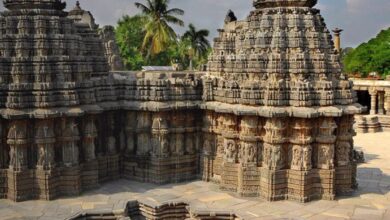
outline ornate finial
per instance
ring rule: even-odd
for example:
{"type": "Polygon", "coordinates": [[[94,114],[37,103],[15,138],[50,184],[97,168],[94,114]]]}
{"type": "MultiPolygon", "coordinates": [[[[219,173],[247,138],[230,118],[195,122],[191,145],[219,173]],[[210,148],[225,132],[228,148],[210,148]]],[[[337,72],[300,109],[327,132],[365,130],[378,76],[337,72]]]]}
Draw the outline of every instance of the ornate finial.
{"type": "Polygon", "coordinates": [[[229,10],[225,18],[225,23],[229,23],[232,22],[237,21],[237,18],[232,10],[229,10]]]}
{"type": "Polygon", "coordinates": [[[342,29],[336,28],[332,30],[335,34],[339,34],[344,30],[342,29]]]}
{"type": "Polygon", "coordinates": [[[81,10],[80,2],[78,1],[76,1],[75,11],[76,10],[81,10]]]}

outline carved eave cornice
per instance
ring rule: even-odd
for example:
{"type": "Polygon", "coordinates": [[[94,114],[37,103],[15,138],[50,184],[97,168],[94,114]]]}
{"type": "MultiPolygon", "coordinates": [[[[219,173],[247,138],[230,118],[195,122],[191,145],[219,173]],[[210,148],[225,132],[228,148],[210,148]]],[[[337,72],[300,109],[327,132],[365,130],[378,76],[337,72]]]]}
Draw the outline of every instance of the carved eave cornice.
{"type": "Polygon", "coordinates": [[[333,106],[315,107],[291,107],[293,106],[285,107],[259,106],[252,106],[237,104],[230,104],[218,102],[208,102],[201,105],[201,109],[214,111],[218,113],[234,114],[241,116],[256,116],[268,118],[282,118],[286,117],[305,118],[333,117],[341,117],[344,115],[348,115],[361,114],[364,110],[360,104],[342,105],[333,106]]]}

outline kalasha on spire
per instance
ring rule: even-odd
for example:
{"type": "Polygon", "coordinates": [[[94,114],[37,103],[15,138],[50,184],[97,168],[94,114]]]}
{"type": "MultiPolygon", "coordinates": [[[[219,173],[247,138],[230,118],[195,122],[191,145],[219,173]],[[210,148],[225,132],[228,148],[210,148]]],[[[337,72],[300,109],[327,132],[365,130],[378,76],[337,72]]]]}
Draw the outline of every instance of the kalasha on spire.
{"type": "Polygon", "coordinates": [[[66,7],[66,3],[61,1],[62,0],[44,0],[46,1],[38,0],[4,0],[4,5],[7,9],[11,10],[28,9],[47,9],[60,10],[64,10],[66,7]]]}
{"type": "Polygon", "coordinates": [[[255,8],[261,8],[280,7],[313,7],[317,4],[317,0],[254,0],[254,4],[255,8]]]}

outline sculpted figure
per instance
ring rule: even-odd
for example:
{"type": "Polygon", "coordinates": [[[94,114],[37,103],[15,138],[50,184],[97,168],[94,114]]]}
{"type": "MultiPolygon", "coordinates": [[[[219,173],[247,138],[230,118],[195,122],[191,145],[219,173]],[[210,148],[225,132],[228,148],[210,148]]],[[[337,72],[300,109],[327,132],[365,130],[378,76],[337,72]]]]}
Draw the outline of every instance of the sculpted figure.
{"type": "Polygon", "coordinates": [[[212,150],[212,146],[210,140],[206,137],[204,141],[203,148],[203,150],[204,154],[208,155],[211,154],[212,150]]]}
{"type": "Polygon", "coordinates": [[[349,156],[351,147],[349,143],[344,141],[343,142],[339,142],[337,148],[337,152],[336,156],[337,160],[337,164],[340,166],[343,166],[348,165],[349,161],[349,156]]]}
{"type": "Polygon", "coordinates": [[[175,155],[180,155],[178,156],[184,155],[184,135],[182,134],[178,134],[176,135],[176,139],[175,148],[176,148],[174,152],[177,154],[175,155]]]}
{"type": "Polygon", "coordinates": [[[52,144],[40,144],[38,145],[39,149],[37,165],[38,166],[42,167],[43,169],[47,169],[53,166],[54,164],[54,150],[52,144]]]}
{"type": "Polygon", "coordinates": [[[111,154],[116,154],[116,141],[115,137],[111,136],[108,139],[108,152],[111,154]]]}
{"type": "Polygon", "coordinates": [[[297,168],[301,166],[301,152],[299,148],[301,147],[297,146],[294,146],[293,150],[293,154],[292,167],[297,168]]]}
{"type": "Polygon", "coordinates": [[[39,148],[38,158],[37,165],[39,166],[43,166],[45,164],[45,160],[46,156],[45,153],[45,149],[44,145],[40,145],[39,148]]]}
{"type": "Polygon", "coordinates": [[[334,166],[334,151],[332,146],[328,145],[320,145],[318,149],[318,167],[322,169],[332,169],[334,166]]]}
{"type": "Polygon", "coordinates": [[[84,127],[84,138],[83,142],[84,154],[86,161],[96,160],[95,149],[95,140],[94,140],[97,134],[97,130],[93,119],[88,119],[84,127]]]}
{"type": "Polygon", "coordinates": [[[95,152],[95,146],[94,141],[88,141],[90,142],[86,142],[84,147],[85,153],[85,157],[86,161],[96,160],[94,159],[96,159],[95,152]]]}
{"type": "Polygon", "coordinates": [[[9,165],[13,167],[16,167],[16,155],[15,146],[11,146],[10,149],[9,155],[10,159],[9,165]]]}
{"type": "Polygon", "coordinates": [[[195,154],[194,138],[192,134],[188,133],[186,136],[186,144],[185,142],[186,148],[186,152],[191,155],[195,154]]]}
{"type": "Polygon", "coordinates": [[[273,149],[272,158],[271,156],[272,160],[272,164],[273,168],[278,169],[282,167],[283,165],[284,167],[283,158],[282,151],[280,147],[276,147],[273,149]]]}
{"type": "Polygon", "coordinates": [[[163,135],[161,139],[161,153],[163,157],[169,157],[169,141],[167,136],[165,135],[163,135]]]}
{"type": "Polygon", "coordinates": [[[240,146],[242,146],[240,152],[240,157],[241,163],[245,164],[252,163],[256,163],[257,161],[256,152],[256,148],[254,144],[249,143],[245,143],[240,146]]]}
{"type": "Polygon", "coordinates": [[[226,143],[225,150],[225,159],[229,162],[235,162],[237,157],[237,151],[235,143],[233,141],[229,141],[226,143]]]}
{"type": "Polygon", "coordinates": [[[126,150],[126,154],[130,154],[134,153],[134,138],[132,133],[128,134],[127,133],[127,137],[126,146],[127,146],[126,150]]]}
{"type": "Polygon", "coordinates": [[[270,146],[271,145],[265,144],[264,147],[263,162],[263,166],[269,168],[271,167],[271,160],[272,150],[270,146]]]}
{"type": "Polygon", "coordinates": [[[310,146],[305,148],[304,147],[303,154],[303,167],[306,171],[307,170],[312,168],[312,150],[310,146]]]}

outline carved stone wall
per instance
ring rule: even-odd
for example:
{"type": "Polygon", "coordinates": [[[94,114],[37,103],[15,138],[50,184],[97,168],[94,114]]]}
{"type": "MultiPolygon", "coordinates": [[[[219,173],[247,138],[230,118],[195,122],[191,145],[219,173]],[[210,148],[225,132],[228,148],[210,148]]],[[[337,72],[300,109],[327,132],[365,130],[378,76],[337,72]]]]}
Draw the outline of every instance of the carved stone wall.
{"type": "Polygon", "coordinates": [[[222,189],[237,192],[244,196],[260,196],[268,200],[290,199],[305,202],[314,199],[334,199],[337,193],[344,193],[352,191],[354,178],[351,168],[355,165],[351,157],[354,132],[351,126],[351,116],[345,116],[337,118],[327,117],[322,117],[314,119],[306,118],[269,118],[254,116],[237,116],[207,111],[203,124],[214,124],[205,133],[202,156],[204,161],[208,161],[210,167],[220,167],[216,169],[203,169],[203,179],[219,183],[222,189]],[[237,126],[228,126],[233,121],[237,126]]]}
{"type": "Polygon", "coordinates": [[[0,93],[0,197],[18,201],[37,199],[49,200],[62,196],[73,196],[107,181],[123,177],[135,180],[161,184],[186,181],[200,177],[204,180],[217,182],[222,189],[236,192],[243,196],[259,196],[271,201],[289,199],[305,202],[314,199],[334,199],[336,195],[350,192],[356,185],[356,163],[352,160],[353,146],[353,115],[361,112],[361,107],[354,103],[356,99],[351,83],[341,73],[338,55],[334,53],[331,37],[318,10],[311,7],[317,2],[313,0],[283,0],[279,1],[255,0],[255,8],[245,21],[237,21],[233,12],[229,12],[224,28],[216,39],[207,74],[190,72],[108,72],[116,60],[111,28],[104,28],[100,36],[90,13],[81,9],[79,4],[69,13],[64,11],[65,5],[61,0],[4,0],[7,9],[0,17],[0,93]]]}

